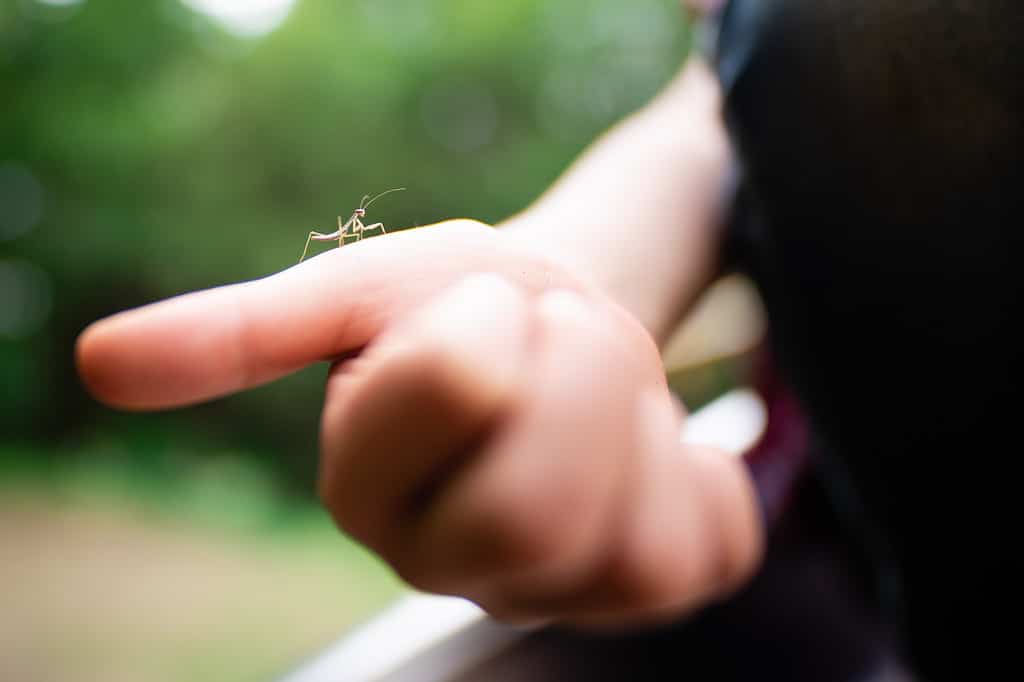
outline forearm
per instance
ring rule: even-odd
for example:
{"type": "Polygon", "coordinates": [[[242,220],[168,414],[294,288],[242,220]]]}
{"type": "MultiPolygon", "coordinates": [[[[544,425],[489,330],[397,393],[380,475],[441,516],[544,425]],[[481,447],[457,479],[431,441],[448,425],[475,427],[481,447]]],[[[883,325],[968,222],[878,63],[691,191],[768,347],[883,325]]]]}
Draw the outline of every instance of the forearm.
{"type": "Polygon", "coordinates": [[[703,62],[692,58],[673,82],[647,106],[620,123],[592,145],[534,205],[505,223],[505,228],[544,249],[546,254],[591,278],[641,321],[657,340],[663,342],[685,310],[711,278],[715,270],[723,184],[729,161],[729,148],[720,120],[719,92],[716,81],[703,62]]]}

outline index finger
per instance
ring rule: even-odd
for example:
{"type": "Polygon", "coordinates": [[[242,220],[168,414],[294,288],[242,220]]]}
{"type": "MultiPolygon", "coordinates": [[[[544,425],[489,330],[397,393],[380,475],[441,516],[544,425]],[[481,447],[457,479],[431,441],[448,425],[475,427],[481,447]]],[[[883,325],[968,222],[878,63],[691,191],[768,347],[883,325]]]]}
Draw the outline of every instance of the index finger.
{"type": "Polygon", "coordinates": [[[500,268],[493,244],[485,244],[490,228],[465,221],[452,225],[398,233],[331,251],[267,278],[189,294],[115,315],[90,326],[78,339],[76,357],[80,374],[91,393],[108,404],[127,409],[157,409],[195,403],[268,382],[317,361],[335,357],[365,346],[393,317],[469,270],[489,270],[500,268]]]}

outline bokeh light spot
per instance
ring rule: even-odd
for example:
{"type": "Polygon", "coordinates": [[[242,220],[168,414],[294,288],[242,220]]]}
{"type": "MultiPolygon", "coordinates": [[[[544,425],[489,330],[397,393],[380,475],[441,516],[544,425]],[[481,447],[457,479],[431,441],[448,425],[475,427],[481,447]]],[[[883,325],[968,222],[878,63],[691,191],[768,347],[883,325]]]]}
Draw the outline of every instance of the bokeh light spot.
{"type": "Polygon", "coordinates": [[[43,201],[43,192],[40,184],[33,174],[23,165],[15,163],[0,163],[0,242],[11,240],[35,227],[42,215],[43,201]]]}
{"type": "Polygon", "coordinates": [[[198,12],[209,16],[230,32],[238,36],[252,38],[263,36],[277,28],[287,17],[295,3],[295,0],[181,0],[185,5],[198,12]]]}
{"type": "Polygon", "coordinates": [[[17,339],[29,336],[37,331],[46,323],[52,308],[53,287],[49,275],[43,270],[29,261],[8,259],[0,261],[0,338],[17,339]]]}
{"type": "Polygon", "coordinates": [[[22,9],[26,11],[28,17],[46,23],[61,23],[77,15],[85,4],[85,0],[35,0],[22,3],[22,9]]]}

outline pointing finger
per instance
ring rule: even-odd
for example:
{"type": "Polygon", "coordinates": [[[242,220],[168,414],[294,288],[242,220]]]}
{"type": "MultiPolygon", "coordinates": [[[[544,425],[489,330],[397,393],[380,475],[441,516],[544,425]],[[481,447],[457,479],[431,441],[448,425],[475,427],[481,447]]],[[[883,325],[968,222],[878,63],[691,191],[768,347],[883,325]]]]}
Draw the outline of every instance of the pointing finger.
{"type": "Polygon", "coordinates": [[[79,371],[91,393],[108,404],[127,409],[157,409],[199,402],[273,380],[313,362],[336,357],[363,347],[393,319],[460,278],[467,271],[498,272],[534,290],[549,276],[541,263],[527,263],[496,247],[492,229],[471,221],[455,221],[439,226],[403,232],[333,250],[265,279],[194,293],[113,316],[92,325],[80,337],[76,350],[79,371]]]}

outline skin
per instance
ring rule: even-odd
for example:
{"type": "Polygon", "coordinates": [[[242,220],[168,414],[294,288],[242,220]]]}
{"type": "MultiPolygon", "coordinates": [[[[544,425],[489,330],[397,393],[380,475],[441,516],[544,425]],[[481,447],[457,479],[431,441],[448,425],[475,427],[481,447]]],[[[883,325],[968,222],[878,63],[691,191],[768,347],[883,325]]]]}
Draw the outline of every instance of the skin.
{"type": "Polygon", "coordinates": [[[678,443],[684,412],[667,391],[657,346],[714,275],[719,193],[729,154],[718,118],[718,91],[704,64],[693,60],[657,99],[602,137],[537,203],[496,230],[473,221],[451,221],[332,250],[269,278],[187,295],[114,316],[88,327],[77,343],[77,361],[84,383],[99,400],[127,410],[152,410],[191,404],[263,384],[317,361],[332,361],[322,412],[319,493],[339,527],[378,553],[410,584],[420,589],[469,597],[500,618],[518,622],[551,621],[602,627],[672,617],[731,593],[754,572],[762,551],[761,527],[751,483],[742,464],[718,452],[678,443]],[[355,280],[373,296],[323,297],[355,280]]]}

